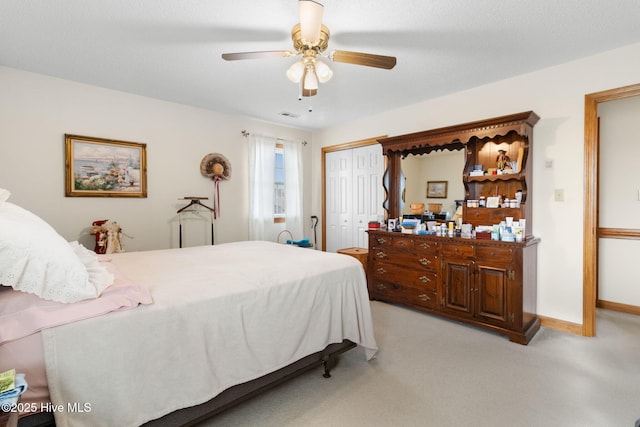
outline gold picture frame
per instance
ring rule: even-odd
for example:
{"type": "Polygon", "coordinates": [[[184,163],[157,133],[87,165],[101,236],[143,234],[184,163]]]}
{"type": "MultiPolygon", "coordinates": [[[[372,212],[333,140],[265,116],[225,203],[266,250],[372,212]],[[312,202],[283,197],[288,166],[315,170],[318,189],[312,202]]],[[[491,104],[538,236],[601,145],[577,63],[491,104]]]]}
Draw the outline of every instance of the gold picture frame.
{"type": "Polygon", "coordinates": [[[427,189],[426,198],[447,198],[447,191],[448,181],[427,181],[427,189]]]}
{"type": "Polygon", "coordinates": [[[147,197],[147,185],[146,144],[77,135],[65,134],[65,196],[73,197],[147,197]]]}

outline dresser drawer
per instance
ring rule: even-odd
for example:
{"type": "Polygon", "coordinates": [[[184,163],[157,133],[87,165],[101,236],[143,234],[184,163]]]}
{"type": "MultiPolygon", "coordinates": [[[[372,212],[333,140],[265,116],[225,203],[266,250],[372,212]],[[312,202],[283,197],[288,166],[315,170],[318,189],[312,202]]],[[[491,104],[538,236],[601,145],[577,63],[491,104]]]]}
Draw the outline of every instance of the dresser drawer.
{"type": "Polygon", "coordinates": [[[414,286],[423,289],[429,289],[435,292],[437,289],[437,284],[438,276],[436,272],[431,270],[413,269],[387,262],[376,262],[370,272],[375,280],[390,281],[401,284],[414,286]]]}
{"type": "Polygon", "coordinates": [[[397,235],[392,238],[391,246],[396,249],[405,250],[412,250],[413,248],[413,239],[409,237],[406,237],[401,235],[397,235]]]}
{"type": "Polygon", "coordinates": [[[386,250],[381,248],[374,250],[373,255],[374,261],[385,261],[385,262],[397,265],[404,269],[414,269],[428,269],[435,270],[439,268],[439,257],[436,255],[412,252],[404,252],[393,250],[386,250]]]}
{"type": "Polygon", "coordinates": [[[377,235],[371,236],[370,241],[374,248],[377,247],[390,246],[392,237],[391,234],[386,234],[384,235],[377,235]]]}
{"type": "Polygon", "coordinates": [[[372,283],[372,287],[370,290],[370,296],[374,299],[379,299],[401,304],[418,306],[436,310],[438,306],[437,292],[408,285],[388,282],[376,279],[372,283]]]}
{"type": "Polygon", "coordinates": [[[509,248],[494,247],[488,246],[480,246],[476,248],[477,259],[487,261],[509,262],[513,259],[514,253],[513,249],[509,248]]]}
{"type": "Polygon", "coordinates": [[[455,244],[445,244],[442,248],[442,252],[445,259],[449,257],[474,257],[474,250],[473,246],[469,245],[455,244]]]}
{"type": "Polygon", "coordinates": [[[414,250],[419,253],[437,254],[440,246],[438,242],[434,241],[426,240],[415,240],[414,243],[414,250]]]}

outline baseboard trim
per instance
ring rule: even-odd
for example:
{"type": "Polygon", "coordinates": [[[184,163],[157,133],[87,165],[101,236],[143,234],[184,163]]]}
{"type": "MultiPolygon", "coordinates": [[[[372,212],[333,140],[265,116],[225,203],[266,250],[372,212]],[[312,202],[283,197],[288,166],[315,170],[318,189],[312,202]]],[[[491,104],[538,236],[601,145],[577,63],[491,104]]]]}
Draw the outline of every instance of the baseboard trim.
{"type": "MultiPolygon", "coordinates": [[[[570,333],[578,335],[584,335],[583,329],[583,325],[543,316],[537,315],[541,323],[541,327],[545,327],[556,330],[570,333]]],[[[640,315],[640,306],[631,305],[607,301],[601,300],[597,300],[596,307],[629,314],[640,315]]]]}
{"type": "Polygon", "coordinates": [[[566,332],[578,335],[583,335],[583,328],[582,324],[578,324],[557,319],[543,316],[537,315],[541,322],[541,327],[548,327],[548,328],[564,332],[566,332]]]}
{"type": "Polygon", "coordinates": [[[640,307],[638,306],[619,303],[601,300],[597,300],[596,305],[597,308],[609,309],[610,310],[627,313],[636,315],[640,315],[640,307]]]}

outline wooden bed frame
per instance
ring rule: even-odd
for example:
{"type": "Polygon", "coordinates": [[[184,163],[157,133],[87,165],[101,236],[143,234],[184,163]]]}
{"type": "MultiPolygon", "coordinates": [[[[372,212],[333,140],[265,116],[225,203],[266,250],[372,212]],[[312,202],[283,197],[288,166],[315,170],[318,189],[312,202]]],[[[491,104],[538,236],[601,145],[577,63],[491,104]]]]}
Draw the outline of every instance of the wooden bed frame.
{"type": "MultiPolygon", "coordinates": [[[[324,369],[324,378],[330,377],[330,371],[335,365],[339,355],[355,347],[357,344],[345,339],[342,343],[331,344],[321,351],[314,353],[272,373],[248,382],[234,386],[224,391],[209,401],[199,405],[182,409],[143,424],[146,427],[180,426],[184,427],[196,425],[234,406],[268,390],[313,368],[322,365],[324,369]]],[[[39,413],[19,419],[18,427],[45,427],[56,426],[52,413],[39,413]]]]}

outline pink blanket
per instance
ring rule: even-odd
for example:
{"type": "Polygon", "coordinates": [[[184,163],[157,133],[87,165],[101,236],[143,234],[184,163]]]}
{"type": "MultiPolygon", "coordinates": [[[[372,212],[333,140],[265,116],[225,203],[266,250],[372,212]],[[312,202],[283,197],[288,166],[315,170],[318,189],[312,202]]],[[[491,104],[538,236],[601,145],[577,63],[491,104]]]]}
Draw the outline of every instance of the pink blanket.
{"type": "Polygon", "coordinates": [[[44,300],[33,294],[17,291],[10,287],[0,286],[0,345],[27,336],[43,329],[102,315],[112,311],[123,310],[133,308],[141,304],[149,304],[153,303],[149,289],[133,283],[125,277],[109,262],[101,261],[115,277],[115,282],[96,299],[86,300],[70,304],[66,304],[44,300]]]}

